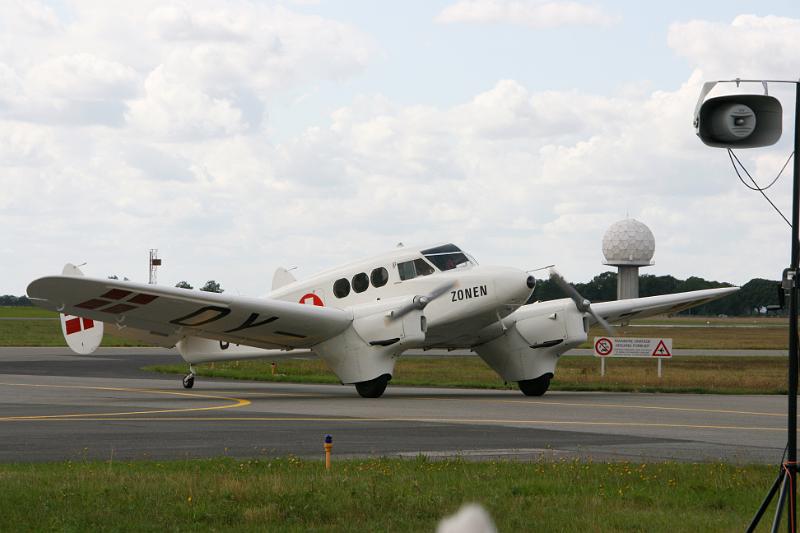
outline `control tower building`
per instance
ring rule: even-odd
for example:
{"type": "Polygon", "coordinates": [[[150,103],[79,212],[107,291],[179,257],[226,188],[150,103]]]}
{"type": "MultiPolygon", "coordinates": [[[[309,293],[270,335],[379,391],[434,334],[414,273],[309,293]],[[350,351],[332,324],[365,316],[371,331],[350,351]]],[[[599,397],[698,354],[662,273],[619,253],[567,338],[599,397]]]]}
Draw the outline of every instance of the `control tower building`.
{"type": "Polygon", "coordinates": [[[655,239],[650,229],[644,224],[634,219],[628,218],[611,225],[603,237],[602,248],[605,259],[603,264],[618,267],[617,290],[617,300],[637,298],[639,294],[639,268],[656,264],[652,260],[655,249],[655,239]]]}

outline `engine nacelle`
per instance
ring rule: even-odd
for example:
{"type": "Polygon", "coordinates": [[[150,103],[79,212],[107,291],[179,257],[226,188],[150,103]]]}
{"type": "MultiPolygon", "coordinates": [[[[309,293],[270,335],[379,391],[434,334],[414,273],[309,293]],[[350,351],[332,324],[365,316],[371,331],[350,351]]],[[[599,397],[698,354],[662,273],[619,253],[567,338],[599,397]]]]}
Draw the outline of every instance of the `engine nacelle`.
{"type": "Polygon", "coordinates": [[[358,383],[371,380],[385,374],[392,374],[396,359],[406,349],[423,346],[425,339],[426,319],[422,311],[413,311],[398,319],[391,319],[390,312],[407,302],[408,298],[386,300],[358,307],[353,309],[354,319],[350,327],[335,337],[314,346],[313,351],[325,360],[331,369],[343,383],[358,383]]]}
{"type": "Polygon", "coordinates": [[[515,382],[537,378],[545,374],[554,374],[559,356],[566,351],[579,345],[587,340],[587,335],[583,313],[579,312],[572,300],[564,299],[548,302],[538,303],[519,310],[510,317],[516,319],[514,323],[506,329],[502,335],[484,344],[473,347],[480,357],[506,381],[515,382]]]}

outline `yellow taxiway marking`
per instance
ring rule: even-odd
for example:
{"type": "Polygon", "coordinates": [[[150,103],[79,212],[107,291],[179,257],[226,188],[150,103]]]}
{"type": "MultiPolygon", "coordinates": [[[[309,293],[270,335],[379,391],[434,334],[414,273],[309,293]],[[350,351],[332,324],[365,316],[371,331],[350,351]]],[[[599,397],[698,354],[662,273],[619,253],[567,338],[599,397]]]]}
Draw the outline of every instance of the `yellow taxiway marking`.
{"type": "Polygon", "coordinates": [[[516,403],[536,405],[552,405],[578,407],[607,408],[633,409],[688,412],[730,414],[761,416],[780,417],[786,417],[786,413],[776,413],[715,409],[673,407],[598,403],[568,402],[533,400],[509,400],[490,398],[482,398],[478,397],[468,398],[444,398],[432,396],[434,397],[421,397],[412,399],[420,400],[460,401],[469,400],[491,403],[516,403]]]}
{"type": "Polygon", "coordinates": [[[0,421],[37,420],[71,419],[71,420],[89,417],[96,417],[100,419],[107,419],[107,417],[119,417],[124,416],[206,411],[211,411],[241,407],[252,404],[250,400],[224,396],[175,391],[167,391],[152,389],[143,389],[119,387],[107,387],[72,385],[31,384],[27,383],[8,383],[0,382],[0,386],[8,386],[42,388],[51,388],[108,391],[156,394],[188,397],[202,399],[224,400],[231,403],[202,407],[163,409],[157,409],[138,411],[99,413],[80,413],[49,415],[29,415],[0,417],[0,421]]]}
{"type": "MultiPolygon", "coordinates": [[[[635,427],[670,428],[758,431],[785,432],[785,428],[781,427],[738,426],[732,425],[712,425],[634,422],[573,421],[553,420],[480,419],[456,418],[379,417],[354,418],[350,417],[261,417],[257,416],[245,417],[146,417],[92,418],[93,415],[79,415],[69,421],[139,421],[162,422],[339,422],[357,423],[362,422],[402,422],[447,423],[495,424],[555,425],[566,426],[635,427]]],[[[63,421],[63,418],[51,418],[47,421],[63,421]]]]}

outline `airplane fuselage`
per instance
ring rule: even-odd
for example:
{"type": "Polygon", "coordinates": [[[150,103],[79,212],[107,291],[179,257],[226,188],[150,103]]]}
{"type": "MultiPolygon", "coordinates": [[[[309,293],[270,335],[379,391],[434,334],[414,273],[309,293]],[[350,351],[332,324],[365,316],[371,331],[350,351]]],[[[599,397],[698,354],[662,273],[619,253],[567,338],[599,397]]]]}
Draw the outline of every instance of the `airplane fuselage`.
{"type": "Polygon", "coordinates": [[[302,281],[298,281],[272,291],[267,297],[308,304],[328,306],[355,312],[382,303],[411,301],[415,296],[428,294],[445,284],[454,284],[446,293],[435,299],[425,309],[427,331],[422,348],[430,348],[447,343],[469,344],[479,330],[508,316],[527,301],[534,287],[533,278],[523,270],[507,267],[481,266],[451,244],[427,249],[436,250],[445,247],[449,252],[426,255],[423,249],[399,248],[391,252],[329,270],[302,281]],[[462,262],[457,266],[448,263],[449,255],[462,262]],[[452,267],[442,271],[439,266],[452,267]]]}

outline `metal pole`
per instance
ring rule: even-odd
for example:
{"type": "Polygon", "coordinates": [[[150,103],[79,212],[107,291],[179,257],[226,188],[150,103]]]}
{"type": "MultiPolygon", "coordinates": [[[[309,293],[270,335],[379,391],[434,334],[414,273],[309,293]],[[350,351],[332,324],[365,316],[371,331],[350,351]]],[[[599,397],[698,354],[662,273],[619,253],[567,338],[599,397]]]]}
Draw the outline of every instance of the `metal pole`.
{"type": "Polygon", "coordinates": [[[601,377],[604,377],[605,375],[605,357],[601,357],[601,377]]]}
{"type": "MultiPolygon", "coordinates": [[[[796,533],[796,498],[797,456],[797,405],[798,371],[798,300],[797,276],[800,260],[800,82],[795,82],[794,144],[792,208],[791,265],[783,272],[782,289],[790,291],[788,369],[787,450],[787,460],[780,466],[785,468],[781,483],[781,490],[771,531],[776,531],[779,524],[785,500],[788,504],[789,511],[788,528],[789,533],[796,533]]],[[[776,491],[779,476],[750,525],[747,532],[754,530],[776,491]]]]}
{"type": "Polygon", "coordinates": [[[662,376],[662,359],[659,357],[657,361],[658,363],[658,378],[660,379],[662,376]]]}
{"type": "MultiPolygon", "coordinates": [[[[779,527],[782,516],[783,507],[787,492],[787,479],[786,475],[782,481],[780,493],[778,501],[776,508],[776,513],[774,517],[771,529],[771,533],[776,533],[779,527]]],[[[790,533],[792,528],[792,521],[791,516],[788,522],[790,533]]]]}
{"type": "Polygon", "coordinates": [[[792,280],[790,296],[789,351],[788,404],[788,448],[787,463],[789,496],[788,500],[789,510],[789,531],[795,533],[794,524],[796,513],[796,472],[797,450],[797,402],[798,368],[798,293],[796,285],[797,272],[800,261],[800,187],[800,82],[794,85],[796,90],[795,109],[793,175],[792,239],[790,273],[792,280]]]}
{"type": "Polygon", "coordinates": [[[785,473],[782,466],[777,477],[769,491],[768,494],[752,520],[745,533],[753,533],[756,527],[760,521],[763,515],[766,511],[772,499],[777,492],[784,479],[785,473]]]}

